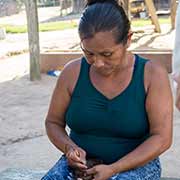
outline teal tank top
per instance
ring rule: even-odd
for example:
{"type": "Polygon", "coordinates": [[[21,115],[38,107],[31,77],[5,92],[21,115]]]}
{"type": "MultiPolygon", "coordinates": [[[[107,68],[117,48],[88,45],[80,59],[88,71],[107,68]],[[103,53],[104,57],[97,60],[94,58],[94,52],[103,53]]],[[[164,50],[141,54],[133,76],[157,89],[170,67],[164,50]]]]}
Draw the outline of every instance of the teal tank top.
{"type": "Polygon", "coordinates": [[[87,152],[87,156],[89,157],[102,159],[106,165],[115,162],[133,150],[149,137],[149,126],[148,119],[145,107],[146,94],[144,86],[144,65],[148,60],[142,58],[136,55],[135,62],[132,78],[128,86],[121,94],[110,100],[98,91],[93,85],[90,79],[89,74],[90,67],[85,58],[82,58],[80,72],[75,88],[72,95],[70,103],[65,116],[66,122],[70,129],[70,137],[76,144],[87,152]]]}

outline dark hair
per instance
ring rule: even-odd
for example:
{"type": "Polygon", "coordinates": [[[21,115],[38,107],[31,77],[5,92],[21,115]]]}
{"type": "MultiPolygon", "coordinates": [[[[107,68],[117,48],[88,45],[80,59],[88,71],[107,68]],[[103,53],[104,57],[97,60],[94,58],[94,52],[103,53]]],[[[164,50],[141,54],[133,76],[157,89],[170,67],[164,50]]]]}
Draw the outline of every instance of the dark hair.
{"type": "Polygon", "coordinates": [[[118,3],[118,1],[114,0],[88,0],[85,8],[80,19],[78,31],[79,31],[79,35],[82,41],[84,39],[94,37],[95,33],[108,31],[112,31],[113,34],[116,41],[116,43],[126,43],[128,38],[128,33],[130,29],[130,22],[123,8],[118,3]]]}

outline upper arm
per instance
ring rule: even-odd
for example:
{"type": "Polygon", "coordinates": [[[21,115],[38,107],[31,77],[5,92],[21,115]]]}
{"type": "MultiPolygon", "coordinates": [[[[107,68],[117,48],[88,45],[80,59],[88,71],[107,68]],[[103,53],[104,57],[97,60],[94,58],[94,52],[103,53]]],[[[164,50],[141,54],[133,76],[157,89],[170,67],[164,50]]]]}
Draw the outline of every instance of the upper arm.
{"type": "Polygon", "coordinates": [[[58,79],[54,90],[53,93],[50,104],[47,117],[46,119],[46,123],[49,122],[56,123],[62,126],[65,126],[65,122],[64,117],[71,98],[72,91],[75,85],[78,78],[79,73],[80,69],[80,60],[79,60],[68,63],[62,71],[58,79]]]}
{"type": "Polygon", "coordinates": [[[167,70],[166,72],[165,68],[153,62],[150,61],[146,63],[145,68],[145,78],[147,85],[148,83],[147,92],[146,105],[146,109],[148,116],[150,127],[150,133],[151,135],[156,134],[158,134],[162,136],[166,141],[170,142],[172,137],[172,129],[173,109],[173,103],[171,90],[167,70]]]}

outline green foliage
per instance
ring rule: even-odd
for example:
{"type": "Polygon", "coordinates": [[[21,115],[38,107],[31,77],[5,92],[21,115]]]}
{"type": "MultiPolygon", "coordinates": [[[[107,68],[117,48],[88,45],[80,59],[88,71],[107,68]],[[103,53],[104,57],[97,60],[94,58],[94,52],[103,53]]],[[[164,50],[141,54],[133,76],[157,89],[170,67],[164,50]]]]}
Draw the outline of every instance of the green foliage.
{"type": "MultiPolygon", "coordinates": [[[[131,26],[138,27],[142,27],[147,25],[151,25],[152,23],[150,19],[135,19],[133,20],[132,20],[131,24],[133,25],[131,26]]],[[[170,24],[170,18],[159,18],[159,23],[162,24],[170,24]]]]}
{"type": "Polygon", "coordinates": [[[71,29],[77,27],[77,23],[73,22],[53,22],[49,23],[44,23],[39,25],[39,31],[51,31],[60,30],[71,29]]]}
{"type": "MultiPolygon", "coordinates": [[[[61,21],[57,22],[52,22],[39,24],[39,30],[40,32],[47,31],[51,31],[62,30],[75,28],[77,27],[77,23],[73,21],[61,21]]],[[[0,25],[0,27],[4,27],[5,28],[7,33],[23,33],[27,32],[27,26],[25,25],[18,26],[10,25],[0,25]]],[[[142,27],[147,25],[151,25],[152,23],[150,19],[134,19],[136,20],[132,20],[132,26],[135,27],[142,27]]],[[[159,20],[160,24],[170,24],[170,18],[160,18],[159,20]]]]}
{"type": "MultiPolygon", "coordinates": [[[[40,32],[47,31],[53,31],[60,30],[71,29],[77,27],[77,23],[69,21],[64,21],[62,22],[55,22],[45,23],[39,24],[39,30],[40,32]]],[[[12,25],[0,25],[0,27],[4,27],[5,28],[7,33],[23,33],[27,32],[27,26],[25,25],[16,26],[12,25]]]]}
{"type": "Polygon", "coordinates": [[[27,27],[24,25],[20,26],[10,25],[6,24],[8,25],[0,25],[0,27],[4,27],[6,29],[6,33],[23,33],[27,32],[27,27]]]}

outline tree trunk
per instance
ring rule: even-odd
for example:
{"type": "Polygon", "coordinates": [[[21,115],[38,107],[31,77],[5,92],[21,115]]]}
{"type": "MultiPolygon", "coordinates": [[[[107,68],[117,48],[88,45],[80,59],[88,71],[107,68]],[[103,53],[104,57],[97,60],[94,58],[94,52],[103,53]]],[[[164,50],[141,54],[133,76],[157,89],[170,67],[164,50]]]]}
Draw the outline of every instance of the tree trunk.
{"type": "Polygon", "coordinates": [[[119,0],[119,4],[122,5],[123,8],[126,13],[127,17],[128,15],[129,21],[131,19],[130,8],[130,0],[119,0]]]}
{"type": "Polygon", "coordinates": [[[145,0],[146,5],[149,12],[151,16],[151,20],[155,27],[155,32],[156,32],[160,33],[161,31],[160,25],[158,19],[158,15],[157,17],[156,10],[154,4],[155,3],[151,0],[145,0]]]}
{"type": "MultiPolygon", "coordinates": [[[[171,0],[171,25],[172,29],[175,29],[175,22],[176,16],[177,4],[177,0],[171,0]]],[[[180,3],[180,2],[179,1],[179,3],[180,3]]]]}
{"type": "Polygon", "coordinates": [[[84,8],[85,4],[85,0],[73,0],[73,11],[72,11],[74,14],[81,13],[84,8]]]}
{"type": "Polygon", "coordinates": [[[30,59],[30,79],[31,81],[35,80],[39,80],[41,79],[40,70],[40,66],[39,59],[40,55],[39,38],[38,18],[37,7],[37,0],[25,0],[26,11],[28,28],[29,49],[30,59]]]}

